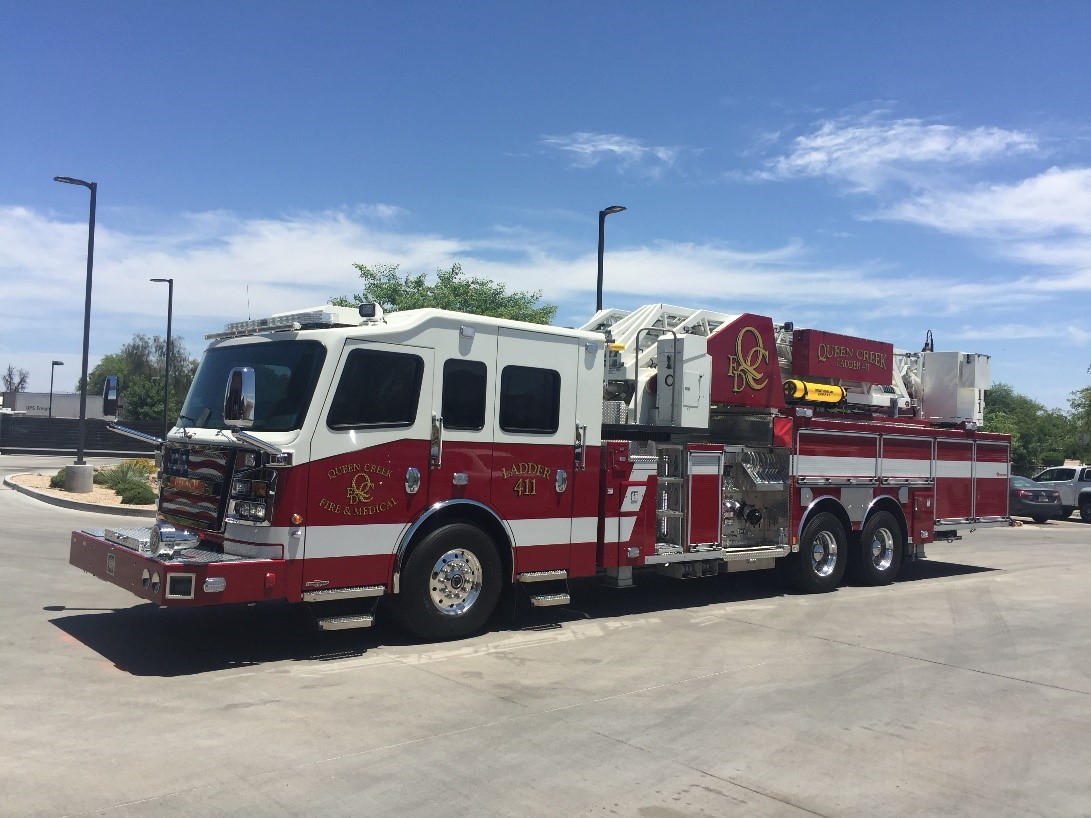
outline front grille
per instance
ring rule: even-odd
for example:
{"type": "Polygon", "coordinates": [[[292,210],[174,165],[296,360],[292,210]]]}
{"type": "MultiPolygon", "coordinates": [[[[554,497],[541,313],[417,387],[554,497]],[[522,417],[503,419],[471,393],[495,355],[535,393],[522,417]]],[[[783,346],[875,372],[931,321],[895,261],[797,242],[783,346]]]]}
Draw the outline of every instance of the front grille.
{"type": "Polygon", "coordinates": [[[159,507],[160,512],[165,518],[177,521],[189,528],[207,531],[216,531],[222,528],[235,452],[234,448],[192,445],[170,445],[165,448],[159,507]]]}

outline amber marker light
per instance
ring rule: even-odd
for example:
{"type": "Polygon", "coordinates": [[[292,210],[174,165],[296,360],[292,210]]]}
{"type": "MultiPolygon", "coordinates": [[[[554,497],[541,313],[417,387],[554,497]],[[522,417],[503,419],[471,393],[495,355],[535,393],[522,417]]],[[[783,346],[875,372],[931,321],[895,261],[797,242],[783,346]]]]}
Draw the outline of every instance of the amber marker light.
{"type": "Polygon", "coordinates": [[[291,517],[291,523],[294,525],[298,525],[302,524],[303,519],[301,515],[297,513],[293,513],[291,517]]]}

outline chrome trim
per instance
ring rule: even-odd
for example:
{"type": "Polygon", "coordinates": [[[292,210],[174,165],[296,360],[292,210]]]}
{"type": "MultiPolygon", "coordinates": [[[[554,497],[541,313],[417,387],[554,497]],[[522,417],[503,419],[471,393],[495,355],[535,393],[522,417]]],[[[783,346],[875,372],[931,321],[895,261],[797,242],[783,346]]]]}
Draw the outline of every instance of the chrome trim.
{"type": "Polygon", "coordinates": [[[419,470],[415,467],[407,467],[405,478],[405,489],[408,494],[413,495],[417,493],[420,487],[421,479],[419,470]]]}
{"type": "MultiPolygon", "coordinates": [[[[797,552],[802,539],[802,532],[810,517],[819,503],[826,503],[831,502],[836,504],[840,507],[846,518],[851,518],[845,506],[839,500],[826,494],[811,501],[801,515],[800,519],[796,532],[796,539],[797,547],[792,550],[797,552]]],[[[852,530],[846,530],[845,534],[848,538],[852,536],[852,530]]]]}
{"type": "Polygon", "coordinates": [[[371,627],[375,618],[371,615],[367,615],[359,614],[357,615],[350,615],[321,618],[317,620],[317,627],[322,630],[335,630],[371,627]]]}
{"type": "Polygon", "coordinates": [[[171,572],[166,574],[166,586],[165,599],[194,599],[196,587],[196,574],[183,572],[171,572]],[[187,594],[175,594],[171,593],[172,580],[176,578],[186,578],[187,576],[190,580],[190,592],[187,594]]]}
{"type": "Polygon", "coordinates": [[[565,569],[528,572],[517,574],[517,581],[524,583],[528,583],[567,579],[568,575],[565,569]]]}
{"type": "Polygon", "coordinates": [[[272,466],[291,466],[293,459],[293,451],[282,449],[257,437],[250,433],[242,430],[234,430],[233,434],[235,441],[244,443],[272,456],[267,465],[272,466]]]}
{"type": "Polygon", "coordinates": [[[159,446],[163,444],[164,440],[158,437],[125,427],[119,425],[115,423],[110,423],[106,425],[108,429],[115,432],[141,441],[159,446]]]}
{"type": "Polygon", "coordinates": [[[759,546],[751,548],[726,550],[716,549],[650,555],[644,558],[644,565],[668,565],[672,563],[698,561],[719,560],[726,563],[758,559],[783,557],[792,552],[790,546],[784,545],[759,546]]]}
{"type": "Polygon", "coordinates": [[[321,602],[333,600],[376,597],[383,596],[386,590],[383,585],[374,585],[320,590],[314,591],[307,591],[302,594],[302,601],[307,602],[321,602]]]}
{"type": "MultiPolygon", "coordinates": [[[[394,553],[394,567],[392,579],[392,589],[395,594],[400,593],[400,573],[405,553],[408,547],[421,527],[436,514],[461,506],[470,506],[481,510],[488,514],[500,527],[507,535],[507,547],[512,548],[514,541],[514,537],[509,525],[497,515],[493,509],[475,500],[463,499],[453,499],[435,503],[424,512],[420,517],[407,527],[401,535],[394,553]]],[[[503,548],[506,543],[496,543],[503,548]]]]}
{"type": "Polygon", "coordinates": [[[570,604],[570,595],[566,593],[559,593],[557,594],[546,594],[529,597],[532,607],[544,607],[564,605],[570,604]]]}
{"type": "Polygon", "coordinates": [[[557,469],[555,477],[555,488],[558,494],[564,493],[568,485],[568,479],[567,472],[563,469],[557,469]]]}
{"type": "Polygon", "coordinates": [[[430,468],[434,469],[439,468],[442,464],[442,432],[443,424],[442,417],[433,412],[431,422],[430,445],[430,468]]]}

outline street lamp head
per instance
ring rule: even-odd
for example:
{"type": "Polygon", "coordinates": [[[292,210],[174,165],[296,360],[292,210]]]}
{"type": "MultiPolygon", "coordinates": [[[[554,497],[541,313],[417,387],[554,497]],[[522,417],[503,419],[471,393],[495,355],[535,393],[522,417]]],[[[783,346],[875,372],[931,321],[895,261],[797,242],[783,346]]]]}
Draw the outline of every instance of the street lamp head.
{"type": "Polygon", "coordinates": [[[59,361],[56,360],[52,361],[52,366],[64,365],[64,361],[59,361]]]}
{"type": "Polygon", "coordinates": [[[79,185],[90,189],[98,185],[94,182],[89,182],[72,177],[62,176],[56,176],[52,179],[57,182],[68,184],[79,185]]]}
{"type": "Polygon", "coordinates": [[[613,205],[606,208],[601,211],[602,215],[610,215],[622,212],[626,210],[626,207],[617,205],[613,205]]]}
{"type": "Polygon", "coordinates": [[[151,278],[150,281],[153,282],[173,284],[173,279],[171,278],[151,278]]]}

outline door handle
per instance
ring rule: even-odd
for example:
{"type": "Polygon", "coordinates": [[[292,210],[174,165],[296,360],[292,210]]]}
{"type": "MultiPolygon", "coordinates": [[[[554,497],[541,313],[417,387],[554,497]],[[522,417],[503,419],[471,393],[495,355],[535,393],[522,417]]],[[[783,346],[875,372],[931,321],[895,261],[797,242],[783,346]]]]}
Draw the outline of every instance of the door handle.
{"type": "Polygon", "coordinates": [[[430,440],[430,466],[432,469],[439,468],[442,463],[442,417],[433,413],[432,418],[430,440]]]}

